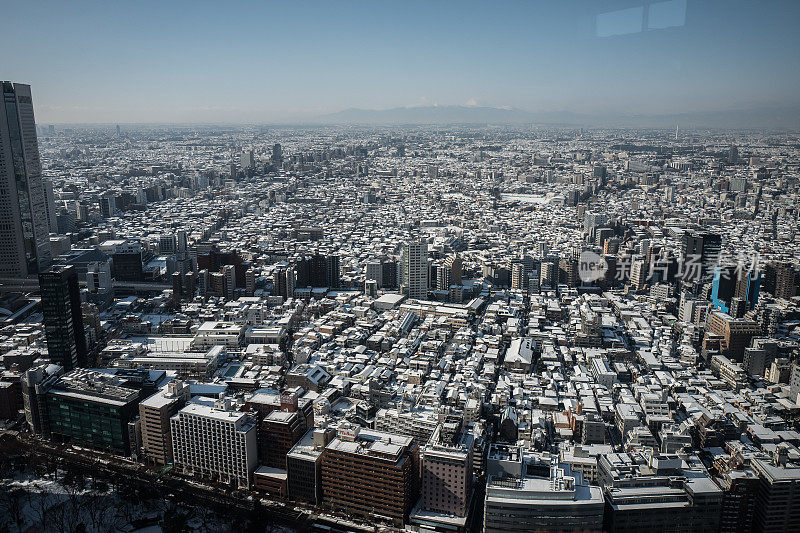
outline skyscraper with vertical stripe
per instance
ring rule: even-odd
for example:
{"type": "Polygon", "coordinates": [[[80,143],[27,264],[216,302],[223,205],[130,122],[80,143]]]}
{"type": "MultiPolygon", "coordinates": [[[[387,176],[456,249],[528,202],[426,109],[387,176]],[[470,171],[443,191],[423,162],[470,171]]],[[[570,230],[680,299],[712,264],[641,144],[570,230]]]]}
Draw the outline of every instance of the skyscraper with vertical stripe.
{"type": "Polygon", "coordinates": [[[3,106],[0,112],[0,277],[22,277],[45,270],[51,264],[51,254],[49,244],[50,224],[46,204],[47,198],[42,178],[37,137],[30,86],[23,84],[1,81],[3,106]]]}

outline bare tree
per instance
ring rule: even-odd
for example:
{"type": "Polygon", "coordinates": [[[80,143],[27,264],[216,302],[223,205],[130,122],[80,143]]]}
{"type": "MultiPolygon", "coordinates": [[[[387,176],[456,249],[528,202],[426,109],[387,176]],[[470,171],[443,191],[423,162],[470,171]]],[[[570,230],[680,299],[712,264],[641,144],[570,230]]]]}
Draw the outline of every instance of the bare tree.
{"type": "Polygon", "coordinates": [[[36,520],[39,525],[44,531],[52,521],[53,517],[53,507],[55,503],[55,498],[42,487],[36,487],[40,490],[31,496],[31,507],[36,520]]]}
{"type": "Polygon", "coordinates": [[[9,528],[9,532],[13,528],[22,531],[23,519],[23,511],[25,506],[28,502],[30,496],[28,492],[22,488],[17,487],[9,490],[4,490],[0,491],[0,510],[2,510],[0,526],[4,525],[9,528]]]}

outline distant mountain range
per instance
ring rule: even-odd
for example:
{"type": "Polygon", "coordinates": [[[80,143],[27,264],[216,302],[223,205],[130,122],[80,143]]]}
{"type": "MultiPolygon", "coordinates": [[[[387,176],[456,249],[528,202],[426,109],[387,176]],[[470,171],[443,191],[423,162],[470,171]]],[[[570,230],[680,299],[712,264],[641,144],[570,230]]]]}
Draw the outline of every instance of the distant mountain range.
{"type": "Polygon", "coordinates": [[[614,127],[673,127],[678,124],[681,128],[696,127],[727,128],[782,128],[795,129],[800,128],[800,106],[792,107],[766,106],[720,111],[667,114],[581,114],[564,111],[534,113],[520,109],[479,106],[444,105],[440,106],[415,106],[376,110],[352,108],[319,117],[314,121],[329,124],[395,125],[450,124],[537,124],[559,126],[614,127]]]}

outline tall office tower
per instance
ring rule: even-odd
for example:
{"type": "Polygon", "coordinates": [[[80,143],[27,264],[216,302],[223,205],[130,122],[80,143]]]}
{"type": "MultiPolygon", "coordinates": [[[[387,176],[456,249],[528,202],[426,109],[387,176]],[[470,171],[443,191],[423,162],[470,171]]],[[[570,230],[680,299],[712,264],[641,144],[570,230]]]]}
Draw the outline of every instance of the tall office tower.
{"type": "Polygon", "coordinates": [[[387,260],[382,260],[382,283],[381,287],[390,288],[396,288],[398,285],[398,262],[392,258],[387,260]]]}
{"type": "Polygon", "coordinates": [[[113,256],[114,279],[118,281],[143,281],[144,276],[143,272],[141,242],[134,240],[129,240],[115,248],[113,256]]]}
{"type": "MultiPolygon", "coordinates": [[[[721,235],[705,232],[685,232],[682,237],[681,242],[681,251],[684,263],[684,275],[688,277],[698,274],[703,278],[710,276],[718,260],[721,249],[721,235]],[[692,272],[694,268],[697,272],[692,272]]],[[[687,279],[687,281],[699,281],[699,279],[687,279]]]]}
{"type": "Polygon", "coordinates": [[[113,287],[111,270],[112,264],[111,259],[109,258],[104,261],[92,262],[87,265],[86,281],[87,285],[87,301],[96,304],[102,309],[107,308],[113,301],[113,287]]]}
{"type": "Polygon", "coordinates": [[[800,513],[800,498],[798,498],[798,488],[800,488],[800,469],[793,466],[789,461],[789,448],[786,443],[781,442],[777,445],[770,458],[754,458],[751,462],[752,469],[759,478],[759,488],[756,496],[753,531],[761,533],[783,533],[797,530],[800,513]]]}
{"type": "Polygon", "coordinates": [[[281,296],[285,299],[293,298],[296,278],[295,275],[295,270],[291,265],[279,265],[274,272],[273,279],[273,289],[272,293],[275,295],[281,296]]]}
{"type": "Polygon", "coordinates": [[[233,265],[223,265],[222,269],[223,279],[223,292],[225,297],[229,299],[233,299],[236,285],[236,267],[233,265]]]}
{"type": "Polygon", "coordinates": [[[740,176],[736,176],[731,179],[730,184],[730,190],[737,192],[746,192],[748,187],[748,180],[744,177],[740,176]]]}
{"type": "Polygon", "coordinates": [[[302,258],[294,263],[294,267],[296,276],[296,287],[333,287],[335,282],[338,287],[339,260],[338,256],[326,256],[316,253],[314,255],[302,258]]]}
{"type": "Polygon", "coordinates": [[[164,234],[159,236],[159,252],[163,254],[171,254],[175,253],[177,240],[175,234],[164,234]]]}
{"type": "Polygon", "coordinates": [[[540,276],[540,287],[552,288],[558,283],[558,271],[557,266],[554,262],[548,261],[544,261],[541,263],[540,276]]]}
{"type": "Polygon", "coordinates": [[[187,274],[192,270],[191,259],[189,255],[188,242],[187,236],[185,230],[181,230],[177,232],[176,253],[175,251],[176,266],[177,270],[183,275],[187,274]]]}
{"type": "Polygon", "coordinates": [[[441,264],[433,268],[432,275],[436,278],[431,280],[432,285],[435,281],[436,290],[447,290],[452,283],[452,270],[447,265],[441,264]]]}
{"type": "Polygon", "coordinates": [[[116,198],[113,192],[109,191],[101,195],[99,199],[99,205],[101,214],[103,218],[108,218],[112,217],[116,215],[116,198]]]}
{"type": "Polygon", "coordinates": [[[596,229],[595,234],[595,246],[602,248],[604,245],[605,241],[614,236],[614,229],[605,227],[601,227],[596,229]]]}
{"type": "Polygon", "coordinates": [[[402,258],[403,280],[404,292],[408,294],[408,297],[414,299],[427,299],[427,294],[428,282],[427,243],[423,241],[409,241],[403,245],[402,258]]]}
{"type": "Polygon", "coordinates": [[[42,181],[38,144],[30,87],[26,85],[1,81],[4,105],[0,115],[0,276],[11,277],[22,277],[45,270],[52,262],[49,242],[50,220],[47,214],[46,195],[42,181]]]}
{"type": "Polygon", "coordinates": [[[427,170],[428,174],[428,178],[432,180],[434,180],[438,178],[438,166],[432,164],[428,166],[427,170]]]}
{"type": "Polygon", "coordinates": [[[338,255],[326,256],[326,276],[327,286],[331,288],[339,288],[341,283],[340,278],[340,258],[338,255]]]}
{"type": "Polygon", "coordinates": [[[796,292],[796,275],[795,271],[790,264],[784,263],[778,263],[776,264],[768,264],[765,269],[764,278],[764,290],[768,292],[772,292],[775,298],[788,299],[792,298],[796,292]]]}
{"type": "Polygon", "coordinates": [[[736,164],[738,161],[738,147],[734,145],[732,145],[729,150],[728,155],[728,163],[732,164],[736,164]]]}
{"type": "Polygon", "coordinates": [[[450,269],[451,273],[451,284],[461,285],[462,281],[462,260],[457,253],[445,259],[444,264],[450,269]]]}
{"type": "Polygon", "coordinates": [[[729,314],[731,301],[734,295],[737,284],[735,268],[730,266],[718,266],[714,268],[714,275],[712,283],[711,302],[717,309],[729,314]]]}
{"type": "Polygon", "coordinates": [[[584,232],[589,234],[591,239],[595,239],[595,230],[599,227],[605,225],[609,219],[608,215],[604,213],[586,212],[584,216],[584,232]]]}
{"type": "Polygon", "coordinates": [[[80,295],[77,274],[73,265],[56,265],[38,275],[41,294],[41,304],[49,356],[53,362],[62,366],[67,371],[77,367],[85,367],[87,363],[87,354],[86,341],[82,319],[80,295]]]}
{"type": "Polygon", "coordinates": [[[254,154],[253,150],[249,150],[241,153],[240,156],[240,163],[243,169],[251,169],[255,167],[255,161],[254,154]]]}
{"type": "Polygon", "coordinates": [[[53,185],[51,180],[47,178],[42,178],[43,189],[45,196],[45,210],[48,220],[50,233],[58,233],[57,208],[55,203],[55,199],[53,185]]]}
{"type": "Polygon", "coordinates": [[[549,247],[547,243],[545,242],[538,242],[537,245],[537,256],[540,260],[544,258],[548,255],[549,251],[549,247]]]}
{"type": "Polygon", "coordinates": [[[290,391],[283,391],[281,395],[281,407],[266,414],[258,425],[258,440],[259,460],[260,464],[275,468],[286,469],[287,454],[306,432],[307,424],[305,414],[299,410],[297,394],[290,391]]]}
{"type": "Polygon", "coordinates": [[[736,282],[734,297],[739,298],[747,303],[748,310],[754,308],[758,302],[762,276],[761,272],[757,270],[751,270],[739,269],[738,276],[736,282]]]}
{"type": "Polygon", "coordinates": [[[272,151],[271,162],[277,166],[281,166],[283,162],[282,147],[278,142],[273,145],[272,151]]]}
{"type": "Polygon", "coordinates": [[[172,273],[170,277],[172,285],[172,299],[173,303],[177,305],[180,301],[183,295],[183,277],[181,273],[176,271],[172,273]]]}
{"type": "Polygon", "coordinates": [[[752,339],[762,333],[760,325],[755,320],[739,319],[734,318],[728,314],[717,311],[713,311],[709,317],[706,337],[717,336],[721,339],[723,352],[722,354],[737,362],[742,362],[744,357],[745,349],[750,346],[752,339]]]}
{"type": "Polygon", "coordinates": [[[603,243],[603,255],[614,255],[618,253],[620,243],[619,239],[615,237],[611,237],[606,239],[603,243]]]}
{"type": "Polygon", "coordinates": [[[248,268],[245,273],[245,289],[248,296],[253,296],[256,288],[256,270],[252,268],[248,268]]]}

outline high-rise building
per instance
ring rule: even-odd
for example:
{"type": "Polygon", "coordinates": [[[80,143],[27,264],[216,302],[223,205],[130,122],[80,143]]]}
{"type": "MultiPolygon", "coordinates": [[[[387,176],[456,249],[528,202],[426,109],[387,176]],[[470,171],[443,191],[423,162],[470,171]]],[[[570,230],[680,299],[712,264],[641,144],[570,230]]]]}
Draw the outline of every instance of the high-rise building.
{"type": "Polygon", "coordinates": [[[50,233],[58,233],[57,208],[56,208],[54,192],[52,181],[47,178],[42,178],[42,182],[45,198],[45,211],[48,221],[50,233]]]}
{"type": "Polygon", "coordinates": [[[294,392],[286,391],[281,394],[281,409],[271,411],[261,421],[258,428],[258,442],[260,463],[269,467],[285,469],[287,454],[306,432],[306,418],[302,412],[298,410],[297,396],[294,392]]]}
{"type": "Polygon", "coordinates": [[[99,206],[101,214],[103,218],[109,218],[115,216],[117,211],[116,204],[116,197],[114,193],[110,191],[102,194],[99,199],[99,206]]]}
{"type": "Polygon", "coordinates": [[[0,276],[11,277],[22,277],[45,270],[52,263],[49,236],[52,226],[47,211],[47,196],[42,179],[37,136],[30,87],[27,85],[1,81],[4,105],[0,115],[0,276]]]}
{"type": "Polygon", "coordinates": [[[273,145],[272,151],[271,162],[277,166],[281,166],[283,162],[282,147],[278,142],[273,145]]]}
{"type": "Polygon", "coordinates": [[[233,265],[223,265],[222,269],[223,279],[223,291],[225,298],[232,299],[234,295],[236,284],[236,267],[233,265]]]}
{"type": "Polygon", "coordinates": [[[721,248],[721,235],[705,232],[687,232],[682,235],[681,242],[681,252],[684,263],[684,277],[689,281],[699,281],[699,278],[703,278],[711,275],[714,267],[718,261],[721,248]]]}
{"type": "Polygon", "coordinates": [[[243,169],[251,169],[255,167],[255,159],[253,150],[248,150],[240,153],[240,163],[243,169]]]}
{"type": "Polygon", "coordinates": [[[87,363],[87,349],[81,311],[80,291],[75,267],[71,265],[57,265],[39,274],[39,281],[43,319],[49,356],[52,361],[64,367],[67,371],[77,367],[85,367],[87,363]]]}
{"type": "Polygon", "coordinates": [[[792,531],[797,531],[800,524],[800,468],[792,467],[787,464],[789,452],[787,443],[779,443],[773,453],[772,460],[759,459],[753,459],[751,464],[760,481],[758,492],[756,497],[754,517],[754,531],[761,533],[782,533],[792,531]]]}
{"type": "Polygon", "coordinates": [[[711,302],[718,309],[725,313],[730,313],[731,298],[733,298],[737,284],[735,267],[727,266],[718,266],[714,268],[714,275],[712,283],[711,302]]]}
{"type": "Polygon", "coordinates": [[[170,419],[185,405],[189,398],[189,384],[178,380],[174,380],[168,383],[167,387],[139,403],[139,413],[142,437],[142,449],[145,460],[156,465],[165,465],[171,463],[173,459],[173,455],[170,425],[170,419]]]}
{"type": "Polygon", "coordinates": [[[453,439],[449,438],[441,423],[421,453],[421,508],[427,511],[460,517],[465,517],[469,509],[473,478],[473,436],[467,432],[456,431],[453,439]]]}
{"type": "Polygon", "coordinates": [[[366,270],[365,281],[375,281],[380,288],[383,284],[383,264],[379,261],[372,261],[366,264],[366,270]]]}
{"type": "Polygon", "coordinates": [[[92,303],[96,304],[103,309],[112,303],[113,299],[113,287],[111,269],[111,259],[109,258],[104,261],[91,262],[87,266],[86,280],[87,286],[87,300],[92,303]]]}
{"type": "Polygon", "coordinates": [[[251,414],[234,411],[229,399],[219,399],[213,407],[209,405],[189,404],[170,419],[174,461],[185,472],[205,477],[215,477],[225,482],[236,483],[240,487],[249,487],[253,471],[257,463],[257,432],[254,419],[251,414]]]}
{"type": "Polygon", "coordinates": [[[528,275],[526,265],[520,260],[512,261],[511,268],[511,288],[516,289],[527,290],[528,286],[528,275]]]}
{"type": "Polygon", "coordinates": [[[589,234],[591,239],[595,239],[595,229],[606,224],[609,219],[608,215],[604,213],[586,212],[584,216],[584,232],[589,234]]]}
{"type": "Polygon", "coordinates": [[[633,290],[642,290],[647,283],[647,265],[644,259],[640,258],[633,261],[631,269],[631,274],[630,285],[633,290]]]}
{"type": "Polygon", "coordinates": [[[710,334],[720,336],[722,340],[723,354],[738,362],[743,361],[745,348],[749,347],[752,339],[761,333],[760,325],[755,320],[740,319],[736,319],[726,313],[716,311],[710,314],[708,325],[707,336],[710,334]]]}
{"type": "Polygon", "coordinates": [[[293,297],[294,293],[296,277],[295,276],[295,271],[293,266],[284,264],[277,267],[273,275],[273,294],[288,299],[293,297]]]}
{"type": "Polygon", "coordinates": [[[794,269],[789,263],[771,263],[766,266],[764,274],[764,290],[773,293],[775,298],[788,299],[792,298],[796,292],[796,274],[794,269]]]}
{"type": "Polygon", "coordinates": [[[143,271],[141,244],[137,241],[131,240],[115,247],[113,257],[114,279],[118,281],[142,281],[144,276],[143,271]]]}
{"type": "Polygon", "coordinates": [[[417,499],[419,480],[419,449],[413,438],[384,432],[362,429],[357,426],[349,427],[339,426],[337,437],[325,447],[322,460],[322,484],[323,504],[329,508],[364,516],[376,515],[389,518],[399,526],[406,521],[411,508],[417,499]]]}
{"type": "Polygon", "coordinates": [[[427,299],[428,279],[427,243],[423,241],[411,241],[404,244],[402,254],[402,267],[403,271],[402,278],[403,287],[409,298],[418,299],[427,299]]]}
{"type": "Polygon", "coordinates": [[[484,501],[484,518],[483,531],[488,533],[534,531],[601,531],[603,524],[604,502],[601,488],[582,483],[582,478],[578,472],[572,472],[567,465],[552,465],[549,477],[531,476],[489,476],[484,501]]]}

